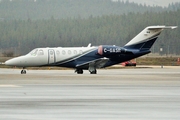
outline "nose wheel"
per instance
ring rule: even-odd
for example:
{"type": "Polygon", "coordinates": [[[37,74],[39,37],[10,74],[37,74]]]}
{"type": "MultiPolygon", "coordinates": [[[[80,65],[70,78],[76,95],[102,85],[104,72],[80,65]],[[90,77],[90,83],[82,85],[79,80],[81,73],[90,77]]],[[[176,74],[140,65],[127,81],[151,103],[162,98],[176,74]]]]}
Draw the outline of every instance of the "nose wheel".
{"type": "Polygon", "coordinates": [[[23,67],[23,70],[21,70],[21,74],[26,74],[26,71],[23,67]]]}

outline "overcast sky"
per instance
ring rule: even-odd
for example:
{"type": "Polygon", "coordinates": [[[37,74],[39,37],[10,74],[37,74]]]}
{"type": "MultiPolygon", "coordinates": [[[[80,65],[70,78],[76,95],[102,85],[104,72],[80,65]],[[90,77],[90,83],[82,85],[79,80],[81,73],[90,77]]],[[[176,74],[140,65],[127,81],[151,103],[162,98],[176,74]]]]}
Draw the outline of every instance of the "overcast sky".
{"type": "MultiPolygon", "coordinates": [[[[129,0],[129,2],[133,2],[142,4],[146,3],[144,4],[149,5],[154,6],[152,5],[159,6],[164,6],[162,7],[167,6],[169,5],[167,4],[174,2],[172,3],[179,2],[180,2],[180,0],[129,0]]],[[[118,0],[121,1],[127,1],[125,0],[118,0]]],[[[118,1],[116,0],[111,0],[114,1],[118,1]]]]}

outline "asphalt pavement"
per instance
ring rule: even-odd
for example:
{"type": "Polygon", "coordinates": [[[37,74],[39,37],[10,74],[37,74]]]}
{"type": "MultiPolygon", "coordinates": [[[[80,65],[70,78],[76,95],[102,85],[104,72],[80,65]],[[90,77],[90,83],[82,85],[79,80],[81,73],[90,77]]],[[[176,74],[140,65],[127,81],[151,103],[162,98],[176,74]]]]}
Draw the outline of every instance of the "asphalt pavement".
{"type": "Polygon", "coordinates": [[[162,68],[155,67],[157,68],[125,69],[104,69],[98,70],[98,75],[92,75],[86,70],[83,75],[76,75],[73,70],[28,70],[26,75],[21,75],[19,69],[0,69],[0,120],[85,120],[127,120],[180,120],[180,67],[166,68],[162,68]]]}

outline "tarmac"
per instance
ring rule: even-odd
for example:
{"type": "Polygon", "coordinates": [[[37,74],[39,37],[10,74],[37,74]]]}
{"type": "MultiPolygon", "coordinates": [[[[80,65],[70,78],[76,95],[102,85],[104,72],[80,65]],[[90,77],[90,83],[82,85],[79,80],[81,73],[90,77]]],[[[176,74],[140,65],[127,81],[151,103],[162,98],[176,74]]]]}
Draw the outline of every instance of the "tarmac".
{"type": "Polygon", "coordinates": [[[85,120],[127,120],[176,120],[180,120],[180,67],[168,67],[164,66],[163,68],[157,66],[155,67],[141,67],[137,68],[121,69],[99,69],[97,75],[93,75],[86,71],[81,75],[76,74],[73,70],[28,70],[26,75],[20,75],[20,69],[4,69],[0,68],[0,120],[85,120]]]}

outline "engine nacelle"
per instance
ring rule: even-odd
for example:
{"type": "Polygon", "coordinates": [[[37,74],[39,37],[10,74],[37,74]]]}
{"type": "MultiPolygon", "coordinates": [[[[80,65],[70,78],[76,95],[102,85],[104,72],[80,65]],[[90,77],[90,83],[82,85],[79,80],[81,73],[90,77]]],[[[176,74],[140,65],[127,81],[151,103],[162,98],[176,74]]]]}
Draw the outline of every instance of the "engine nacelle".
{"type": "Polygon", "coordinates": [[[112,55],[117,54],[126,54],[126,49],[123,48],[118,46],[112,46],[106,45],[102,45],[98,47],[98,54],[104,56],[112,55]]]}

